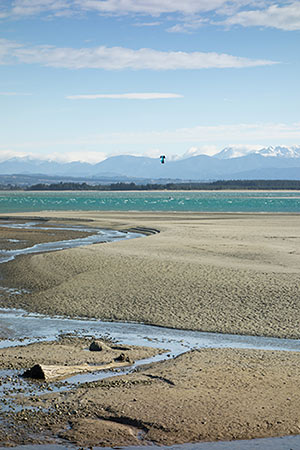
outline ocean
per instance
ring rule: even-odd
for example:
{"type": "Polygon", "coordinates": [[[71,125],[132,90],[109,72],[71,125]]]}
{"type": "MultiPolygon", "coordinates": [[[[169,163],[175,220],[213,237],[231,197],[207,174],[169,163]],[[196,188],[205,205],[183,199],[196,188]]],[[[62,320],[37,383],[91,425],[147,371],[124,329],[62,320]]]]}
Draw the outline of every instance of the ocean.
{"type": "Polygon", "coordinates": [[[44,211],[85,211],[89,210],[96,211],[179,211],[214,212],[288,212],[300,213],[300,191],[190,191],[159,191],[127,192],[129,191],[115,192],[87,191],[83,192],[74,191],[32,192],[10,191],[0,191],[0,213],[4,213],[44,211]]]}

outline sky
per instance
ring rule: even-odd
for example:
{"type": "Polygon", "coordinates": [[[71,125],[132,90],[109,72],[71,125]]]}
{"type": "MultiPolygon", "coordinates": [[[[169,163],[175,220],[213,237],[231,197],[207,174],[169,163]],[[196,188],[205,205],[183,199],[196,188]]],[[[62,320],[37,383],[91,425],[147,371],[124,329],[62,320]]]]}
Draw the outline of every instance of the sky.
{"type": "Polygon", "coordinates": [[[253,148],[281,145],[300,145],[300,1],[276,0],[11,0],[0,0],[0,160],[15,156],[27,156],[67,161],[75,160],[97,162],[114,155],[126,154],[157,157],[163,153],[170,159],[203,153],[212,155],[230,146],[253,148]]]}

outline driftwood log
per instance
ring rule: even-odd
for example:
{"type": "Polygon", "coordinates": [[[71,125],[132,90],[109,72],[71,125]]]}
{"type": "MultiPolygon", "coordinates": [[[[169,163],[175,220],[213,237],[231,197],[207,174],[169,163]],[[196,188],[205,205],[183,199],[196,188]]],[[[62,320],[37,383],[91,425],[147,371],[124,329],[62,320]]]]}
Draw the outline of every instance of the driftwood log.
{"type": "Polygon", "coordinates": [[[48,365],[43,365],[37,364],[23,373],[21,377],[30,378],[44,380],[48,382],[55,381],[69,377],[73,375],[86,372],[90,372],[110,369],[114,369],[130,365],[128,361],[120,362],[111,362],[103,365],[97,366],[89,365],[87,364],[70,366],[48,365]]]}

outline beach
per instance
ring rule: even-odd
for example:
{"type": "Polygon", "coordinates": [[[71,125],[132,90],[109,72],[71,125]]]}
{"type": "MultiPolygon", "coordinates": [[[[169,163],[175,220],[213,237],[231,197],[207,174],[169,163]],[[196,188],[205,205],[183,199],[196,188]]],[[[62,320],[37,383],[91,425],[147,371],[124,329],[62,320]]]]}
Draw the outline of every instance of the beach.
{"type": "MultiPolygon", "coordinates": [[[[141,231],[145,237],[117,242],[104,243],[55,252],[21,256],[1,266],[3,287],[25,289],[24,294],[2,297],[0,307],[19,308],[48,315],[96,318],[108,321],[129,321],[175,328],[214,332],[299,339],[300,214],[293,214],[100,212],[44,212],[29,215],[33,218],[51,219],[51,223],[89,223],[94,227],[128,231],[141,231]]],[[[1,439],[5,444],[37,442],[32,436],[36,433],[47,435],[50,442],[56,437],[79,446],[139,445],[149,443],[172,445],[177,443],[256,438],[300,434],[300,369],[298,352],[208,348],[189,351],[177,357],[142,367],[130,374],[77,387],[70,391],[29,397],[20,396],[20,403],[33,409],[12,414],[17,437],[3,427],[1,439]],[[37,411],[32,407],[38,404],[43,408],[37,411]]],[[[15,369],[29,367],[38,356],[40,364],[69,364],[70,350],[58,342],[49,347],[26,346],[26,350],[2,349],[1,367],[15,369]]],[[[84,361],[76,352],[71,362],[84,361]]]]}
{"type": "Polygon", "coordinates": [[[299,282],[300,268],[300,216],[296,214],[228,214],[174,213],[141,213],[99,212],[53,213],[43,212],[35,215],[63,219],[92,220],[92,226],[122,230],[152,229],[160,232],[146,237],[128,241],[100,244],[56,252],[18,257],[1,268],[3,275],[2,285],[31,291],[29,295],[6,298],[0,303],[1,307],[14,307],[51,315],[56,314],[68,316],[94,317],[113,321],[134,321],[176,328],[228,333],[294,338],[300,338],[299,318],[300,314],[300,286],[299,282]]]}

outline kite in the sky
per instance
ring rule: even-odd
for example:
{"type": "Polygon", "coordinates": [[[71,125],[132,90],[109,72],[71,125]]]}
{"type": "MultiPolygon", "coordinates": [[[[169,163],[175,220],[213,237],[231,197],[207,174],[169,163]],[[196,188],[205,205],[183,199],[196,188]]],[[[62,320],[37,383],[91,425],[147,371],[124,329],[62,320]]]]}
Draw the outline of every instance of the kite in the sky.
{"type": "Polygon", "coordinates": [[[166,155],[165,157],[165,155],[161,155],[160,158],[161,164],[164,164],[165,162],[166,155]]]}

